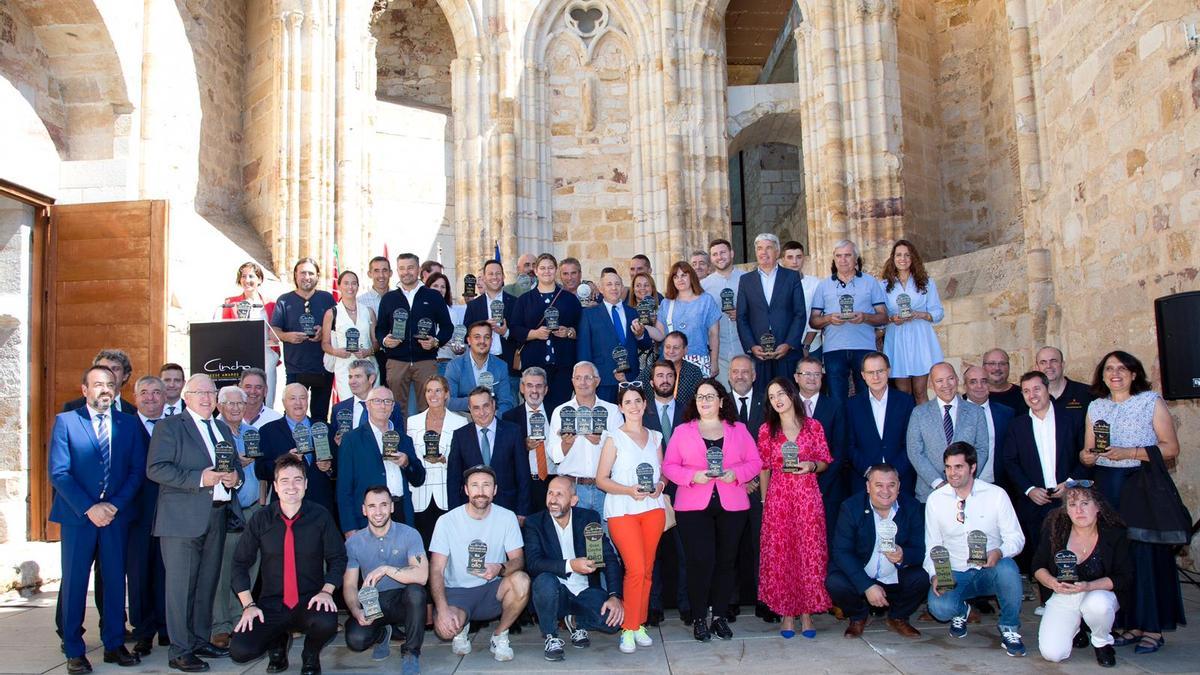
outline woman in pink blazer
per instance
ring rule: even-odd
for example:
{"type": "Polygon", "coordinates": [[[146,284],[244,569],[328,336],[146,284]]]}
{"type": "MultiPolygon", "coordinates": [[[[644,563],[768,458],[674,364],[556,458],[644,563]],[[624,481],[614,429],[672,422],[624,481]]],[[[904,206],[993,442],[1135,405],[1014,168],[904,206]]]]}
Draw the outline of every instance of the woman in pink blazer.
{"type": "Polygon", "coordinates": [[[711,377],[700,382],[694,401],[687,401],[682,424],[674,430],[665,454],[662,473],[678,487],[674,503],[679,531],[687,557],[687,582],[689,598],[694,615],[693,634],[697,641],[708,642],[715,633],[722,640],[732,639],[732,632],[725,618],[729,600],[736,582],[735,564],[740,538],[748,520],[749,501],[745,485],[757,475],[762,465],[754,439],[737,417],[735,405],[722,384],[711,377]],[[711,606],[713,618],[711,625],[705,623],[706,609],[711,606]]]}

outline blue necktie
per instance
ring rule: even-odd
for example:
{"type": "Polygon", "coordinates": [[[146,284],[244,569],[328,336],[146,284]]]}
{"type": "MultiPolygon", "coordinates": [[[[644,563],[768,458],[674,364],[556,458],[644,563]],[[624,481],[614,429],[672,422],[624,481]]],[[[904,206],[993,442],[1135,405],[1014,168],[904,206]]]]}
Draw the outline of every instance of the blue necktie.
{"type": "Polygon", "coordinates": [[[482,435],[481,452],[483,463],[490,466],[490,463],[492,451],[491,443],[488,438],[489,428],[485,427],[480,429],[482,435]]]}
{"type": "Polygon", "coordinates": [[[616,306],[613,306],[611,310],[611,316],[615,328],[618,344],[623,345],[625,341],[625,335],[622,318],[616,306]]]}
{"type": "Polygon", "coordinates": [[[360,408],[362,413],[359,418],[358,422],[355,427],[362,423],[362,420],[367,419],[366,401],[359,401],[360,408]]]}
{"type": "Polygon", "coordinates": [[[96,432],[103,471],[103,477],[101,485],[101,497],[103,497],[107,491],[110,475],[110,443],[107,423],[106,420],[107,414],[97,414],[97,428],[96,432]]]}
{"type": "Polygon", "coordinates": [[[944,404],[943,428],[947,444],[951,444],[953,437],[953,422],[950,415],[950,412],[952,408],[952,404],[944,404]]]}

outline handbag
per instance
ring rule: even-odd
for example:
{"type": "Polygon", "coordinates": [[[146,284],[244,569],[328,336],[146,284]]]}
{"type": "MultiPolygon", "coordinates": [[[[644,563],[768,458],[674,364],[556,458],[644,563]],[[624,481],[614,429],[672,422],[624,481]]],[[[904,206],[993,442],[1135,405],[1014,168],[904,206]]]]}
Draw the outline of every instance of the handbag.
{"type": "MultiPolygon", "coordinates": [[[[524,343],[514,351],[512,369],[516,371],[521,371],[522,369],[521,354],[525,345],[524,343]]],[[[553,307],[558,298],[561,294],[563,289],[560,287],[558,291],[552,299],[549,306],[553,307]]],[[[535,330],[541,327],[545,319],[544,314],[542,318],[535,327],[535,330]]]]}
{"type": "Polygon", "coordinates": [[[1143,462],[1140,470],[1129,476],[1122,487],[1120,498],[1120,514],[1127,526],[1127,535],[1130,540],[1153,544],[1176,545],[1188,545],[1192,537],[1192,518],[1169,474],[1166,464],[1157,446],[1146,446],[1145,450],[1149,458],[1149,462],[1143,462]]]}

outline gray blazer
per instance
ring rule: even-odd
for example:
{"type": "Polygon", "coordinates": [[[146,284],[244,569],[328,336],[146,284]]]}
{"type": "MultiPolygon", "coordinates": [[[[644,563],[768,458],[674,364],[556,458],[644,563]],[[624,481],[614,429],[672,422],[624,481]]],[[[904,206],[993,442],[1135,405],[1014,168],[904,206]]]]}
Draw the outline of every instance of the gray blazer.
{"type": "MultiPolygon", "coordinates": [[[[147,477],[159,485],[157,509],[153,532],[154,536],[187,537],[199,537],[206,532],[212,511],[213,487],[201,487],[201,477],[204,469],[214,467],[207,448],[190,414],[186,412],[166,418],[156,424],[148,452],[147,477]]],[[[225,422],[214,417],[216,432],[222,440],[234,443],[232,434],[225,422]]],[[[239,461],[234,463],[241,484],[244,479],[244,473],[239,461]]],[[[231,506],[240,517],[240,506],[237,499],[232,499],[231,506]]]]}
{"type": "MultiPolygon", "coordinates": [[[[916,495],[920,503],[925,503],[935,483],[945,480],[943,453],[947,446],[943,425],[943,403],[936,397],[914,408],[908,425],[906,443],[909,460],[917,474],[916,495]]],[[[973,445],[977,454],[977,467],[981,467],[987,462],[989,438],[986,416],[982,408],[959,396],[957,418],[954,428],[953,441],[963,441],[973,445]]]]}

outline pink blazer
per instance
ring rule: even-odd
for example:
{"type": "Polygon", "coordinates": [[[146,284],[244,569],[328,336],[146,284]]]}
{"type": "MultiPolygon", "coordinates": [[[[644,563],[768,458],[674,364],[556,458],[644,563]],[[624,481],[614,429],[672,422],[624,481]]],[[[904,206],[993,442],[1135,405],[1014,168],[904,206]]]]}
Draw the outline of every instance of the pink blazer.
{"type": "Polygon", "coordinates": [[[728,511],[748,510],[750,505],[744,484],[759,474],[762,464],[755,442],[743,423],[725,424],[723,448],[723,467],[734,472],[736,478],[731,484],[715,479],[703,484],[694,484],[692,480],[696,472],[706,470],[706,444],[699,432],[698,421],[692,421],[675,428],[667,447],[661,473],[678,486],[673,506],[678,511],[691,511],[702,510],[708,506],[714,487],[716,488],[723,508],[728,511]]]}

